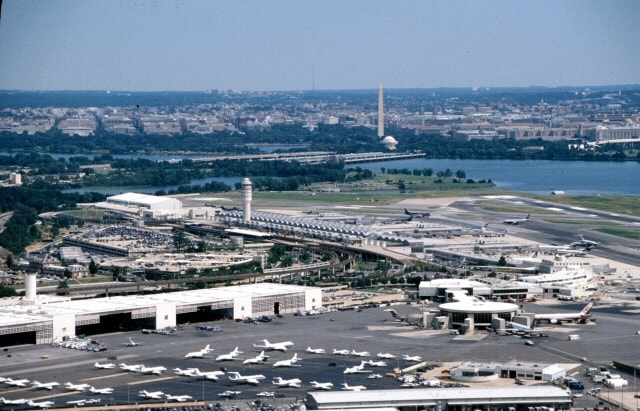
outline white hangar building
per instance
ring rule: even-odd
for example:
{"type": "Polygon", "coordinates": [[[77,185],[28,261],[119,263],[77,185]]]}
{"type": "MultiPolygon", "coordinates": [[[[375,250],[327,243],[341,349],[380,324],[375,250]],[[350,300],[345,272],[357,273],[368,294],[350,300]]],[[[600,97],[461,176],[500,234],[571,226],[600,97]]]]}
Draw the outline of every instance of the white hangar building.
{"type": "Polygon", "coordinates": [[[370,390],[357,392],[351,391],[316,391],[308,393],[306,399],[307,410],[381,410],[414,411],[419,409],[429,411],[463,411],[467,410],[504,411],[522,411],[534,409],[547,410],[569,409],[572,403],[571,394],[562,388],[550,385],[540,386],[440,388],[383,390],[370,390]]]}
{"type": "Polygon", "coordinates": [[[97,208],[103,209],[126,214],[136,215],[151,214],[151,216],[158,214],[165,214],[169,213],[174,214],[182,212],[182,202],[172,197],[159,196],[130,192],[108,197],[106,202],[95,203],[97,208]]]}
{"type": "Polygon", "coordinates": [[[208,321],[226,318],[241,319],[252,316],[294,313],[298,310],[310,310],[322,306],[322,288],[266,283],[244,285],[157,294],[108,297],[82,300],[39,302],[38,297],[32,299],[6,299],[0,307],[0,335],[7,345],[26,344],[45,344],[77,336],[137,329],[160,329],[188,322],[208,321]]]}

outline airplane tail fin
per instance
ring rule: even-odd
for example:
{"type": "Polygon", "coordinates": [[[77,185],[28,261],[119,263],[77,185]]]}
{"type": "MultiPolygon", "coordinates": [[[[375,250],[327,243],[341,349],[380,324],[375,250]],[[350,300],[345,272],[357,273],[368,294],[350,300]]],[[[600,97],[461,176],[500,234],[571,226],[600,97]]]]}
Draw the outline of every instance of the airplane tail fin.
{"type": "Polygon", "coordinates": [[[389,311],[393,318],[397,318],[399,315],[400,314],[396,311],[392,309],[389,310],[389,311]]]}
{"type": "Polygon", "coordinates": [[[584,307],[580,314],[581,314],[582,317],[588,317],[592,311],[593,303],[589,303],[588,305],[584,307]]]}

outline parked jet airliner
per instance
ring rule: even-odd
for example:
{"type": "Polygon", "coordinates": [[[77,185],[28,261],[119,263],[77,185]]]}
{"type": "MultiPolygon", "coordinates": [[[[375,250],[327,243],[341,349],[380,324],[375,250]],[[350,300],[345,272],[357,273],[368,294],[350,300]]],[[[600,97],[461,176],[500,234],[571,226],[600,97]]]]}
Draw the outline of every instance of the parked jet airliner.
{"type": "Polygon", "coordinates": [[[561,323],[564,321],[574,321],[580,323],[585,323],[589,320],[595,320],[591,316],[592,306],[593,308],[593,303],[589,303],[578,313],[561,313],[539,314],[534,314],[534,319],[537,321],[547,321],[553,324],[561,323]]]}

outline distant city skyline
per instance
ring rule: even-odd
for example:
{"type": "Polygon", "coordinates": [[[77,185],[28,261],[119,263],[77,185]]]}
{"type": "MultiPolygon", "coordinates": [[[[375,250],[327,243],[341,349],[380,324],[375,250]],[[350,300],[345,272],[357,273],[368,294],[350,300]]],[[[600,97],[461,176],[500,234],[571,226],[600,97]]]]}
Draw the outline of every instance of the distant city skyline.
{"type": "Polygon", "coordinates": [[[153,91],[248,90],[252,91],[374,89],[381,81],[386,89],[410,88],[471,87],[588,86],[640,84],[640,47],[636,46],[640,35],[640,2],[633,0],[502,1],[498,0],[420,1],[336,1],[251,0],[241,1],[85,0],[3,0],[0,24],[0,90],[96,90],[153,91]]]}

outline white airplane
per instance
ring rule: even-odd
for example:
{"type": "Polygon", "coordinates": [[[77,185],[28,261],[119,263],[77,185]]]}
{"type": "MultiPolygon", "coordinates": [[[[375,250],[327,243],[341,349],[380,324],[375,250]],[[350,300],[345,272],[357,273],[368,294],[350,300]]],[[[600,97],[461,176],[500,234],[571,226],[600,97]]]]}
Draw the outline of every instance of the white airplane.
{"type": "Polygon", "coordinates": [[[301,380],[297,378],[291,379],[286,380],[280,377],[275,377],[273,381],[272,382],[273,384],[279,387],[283,387],[300,388],[301,386],[301,380]]]}
{"type": "Polygon", "coordinates": [[[211,348],[210,347],[209,343],[204,348],[198,351],[190,352],[185,355],[184,358],[203,358],[208,354],[213,351],[215,350],[211,348]]]}
{"type": "Polygon", "coordinates": [[[559,255],[573,256],[578,257],[584,257],[590,255],[590,253],[589,249],[584,249],[564,248],[557,248],[554,252],[559,255]]]}
{"type": "Polygon", "coordinates": [[[147,375],[151,375],[151,374],[155,375],[159,375],[163,373],[166,369],[167,368],[163,366],[149,367],[142,365],[137,371],[138,373],[147,375]]]}
{"type": "Polygon", "coordinates": [[[396,356],[392,354],[388,353],[378,353],[377,356],[378,358],[387,359],[391,359],[396,358],[396,356]]]}
{"type": "Polygon", "coordinates": [[[145,390],[141,390],[140,392],[139,390],[139,396],[144,398],[151,399],[162,399],[163,395],[165,394],[161,391],[149,392],[145,390]]]}
{"type": "Polygon", "coordinates": [[[380,379],[384,377],[380,374],[376,373],[372,374],[371,374],[366,378],[373,379],[380,379]]]}
{"type": "Polygon", "coordinates": [[[4,383],[10,386],[24,387],[28,386],[27,385],[30,381],[27,379],[19,379],[15,380],[11,378],[5,378],[4,383]]]}
{"type": "Polygon", "coordinates": [[[115,364],[111,363],[107,363],[101,364],[99,362],[95,362],[97,363],[94,363],[94,367],[100,369],[113,369],[115,368],[115,364]]]}
{"type": "Polygon", "coordinates": [[[317,390],[331,390],[333,387],[333,383],[329,382],[325,382],[323,383],[315,381],[311,381],[310,383],[313,388],[317,390]]]}
{"type": "Polygon", "coordinates": [[[225,372],[223,371],[215,371],[201,372],[200,370],[196,368],[194,372],[194,376],[197,377],[202,377],[207,380],[218,381],[219,377],[225,374],[225,372]]]}
{"type": "Polygon", "coordinates": [[[295,353],[293,357],[291,359],[278,361],[273,364],[273,367],[297,367],[300,365],[295,365],[295,363],[302,359],[297,357],[297,353],[295,353]]]}
{"type": "Polygon", "coordinates": [[[112,388],[106,388],[98,389],[92,386],[89,388],[89,392],[95,394],[102,394],[107,395],[112,394],[114,389],[112,388]]]}
{"type": "Polygon", "coordinates": [[[512,322],[507,321],[505,324],[508,328],[505,330],[510,331],[523,332],[528,334],[541,333],[547,328],[532,328],[518,323],[512,322]]]}
{"type": "Polygon", "coordinates": [[[342,383],[343,388],[342,389],[346,391],[359,391],[366,390],[366,387],[362,385],[351,386],[346,383],[342,383]]]}
{"type": "Polygon", "coordinates": [[[228,354],[223,354],[216,357],[215,361],[231,361],[235,359],[238,355],[242,353],[242,352],[238,350],[238,347],[234,347],[236,348],[228,354]]]}
{"type": "Polygon", "coordinates": [[[95,398],[93,399],[84,399],[69,401],[65,403],[68,404],[76,406],[82,406],[90,404],[100,403],[102,399],[95,398]]]}
{"type": "Polygon", "coordinates": [[[274,397],[276,393],[272,392],[263,391],[256,394],[257,397],[274,397]]]}
{"type": "Polygon", "coordinates": [[[358,365],[346,368],[343,373],[345,374],[364,373],[369,373],[372,371],[368,370],[365,370],[364,368],[367,362],[363,361],[358,365]]]}
{"type": "Polygon", "coordinates": [[[223,392],[218,394],[218,396],[222,397],[231,398],[236,396],[237,395],[241,394],[241,391],[239,391],[227,390],[223,392]]]}
{"type": "Polygon", "coordinates": [[[580,237],[580,241],[572,242],[569,247],[583,247],[589,250],[592,248],[596,247],[599,243],[595,241],[585,239],[581,233],[579,236],[580,237]]]}
{"type": "Polygon", "coordinates": [[[359,357],[368,357],[372,355],[367,351],[362,351],[358,352],[354,350],[352,350],[351,353],[351,355],[359,357]]]}
{"type": "Polygon", "coordinates": [[[31,382],[34,389],[44,389],[51,390],[56,386],[61,385],[57,382],[41,383],[35,380],[31,382]]]}
{"type": "Polygon", "coordinates": [[[256,385],[260,383],[260,381],[266,378],[263,374],[248,375],[244,376],[237,372],[228,372],[228,376],[229,380],[235,383],[240,384],[251,384],[256,385]]]}
{"type": "Polygon", "coordinates": [[[139,364],[133,365],[128,365],[124,363],[120,363],[119,366],[119,367],[122,371],[131,372],[136,372],[144,365],[139,364]]]}
{"type": "Polygon", "coordinates": [[[422,361],[422,357],[420,356],[410,356],[406,354],[402,356],[402,358],[403,360],[415,362],[420,362],[422,361]]]}
{"type": "Polygon", "coordinates": [[[193,377],[197,376],[196,372],[199,371],[197,368],[187,368],[189,369],[174,368],[174,373],[181,376],[193,377]]]}
{"type": "Polygon", "coordinates": [[[314,348],[308,347],[307,348],[305,351],[308,353],[317,354],[325,354],[326,352],[326,350],[322,348],[312,349],[314,348]]]}
{"type": "Polygon", "coordinates": [[[504,224],[517,225],[521,223],[528,222],[530,219],[530,214],[527,214],[527,216],[523,218],[515,219],[507,219],[503,221],[504,224]]]}
{"type": "Polygon", "coordinates": [[[129,341],[126,343],[124,344],[128,347],[135,347],[143,344],[142,342],[138,342],[134,341],[131,337],[129,337],[129,341]]]}
{"type": "Polygon", "coordinates": [[[336,355],[349,355],[350,353],[351,352],[347,349],[341,350],[333,349],[333,354],[336,355]]]}
{"type": "Polygon", "coordinates": [[[538,314],[533,315],[536,321],[547,321],[552,324],[562,323],[564,321],[574,321],[578,323],[585,323],[591,318],[591,314],[593,303],[589,303],[578,313],[560,313],[538,314]]]}
{"type": "Polygon", "coordinates": [[[185,402],[188,400],[192,399],[194,397],[187,395],[175,395],[165,394],[167,401],[185,402]]]}
{"type": "Polygon", "coordinates": [[[29,401],[26,399],[14,399],[16,400],[5,399],[4,397],[0,397],[0,402],[5,405],[20,405],[25,404],[29,401]]]}
{"type": "Polygon", "coordinates": [[[264,351],[261,351],[261,353],[255,357],[251,358],[249,358],[243,361],[243,364],[260,364],[266,361],[270,357],[266,355],[265,356],[264,351]]]}
{"type": "Polygon", "coordinates": [[[28,405],[32,407],[45,408],[50,408],[54,406],[55,405],[54,401],[48,401],[36,402],[29,400],[27,403],[28,405]]]}
{"type": "Polygon", "coordinates": [[[290,341],[287,341],[275,343],[271,343],[266,339],[262,340],[263,344],[262,345],[258,344],[253,344],[253,346],[257,348],[261,348],[267,350],[276,350],[280,351],[285,352],[289,349],[288,348],[294,345],[294,343],[290,341]]]}
{"type": "Polygon", "coordinates": [[[74,384],[70,382],[68,382],[64,385],[67,390],[74,391],[84,391],[90,388],[90,384],[74,384]]]}
{"type": "Polygon", "coordinates": [[[384,367],[388,365],[387,362],[383,361],[379,361],[370,360],[366,361],[365,362],[365,363],[371,366],[378,367],[384,367]]]}

